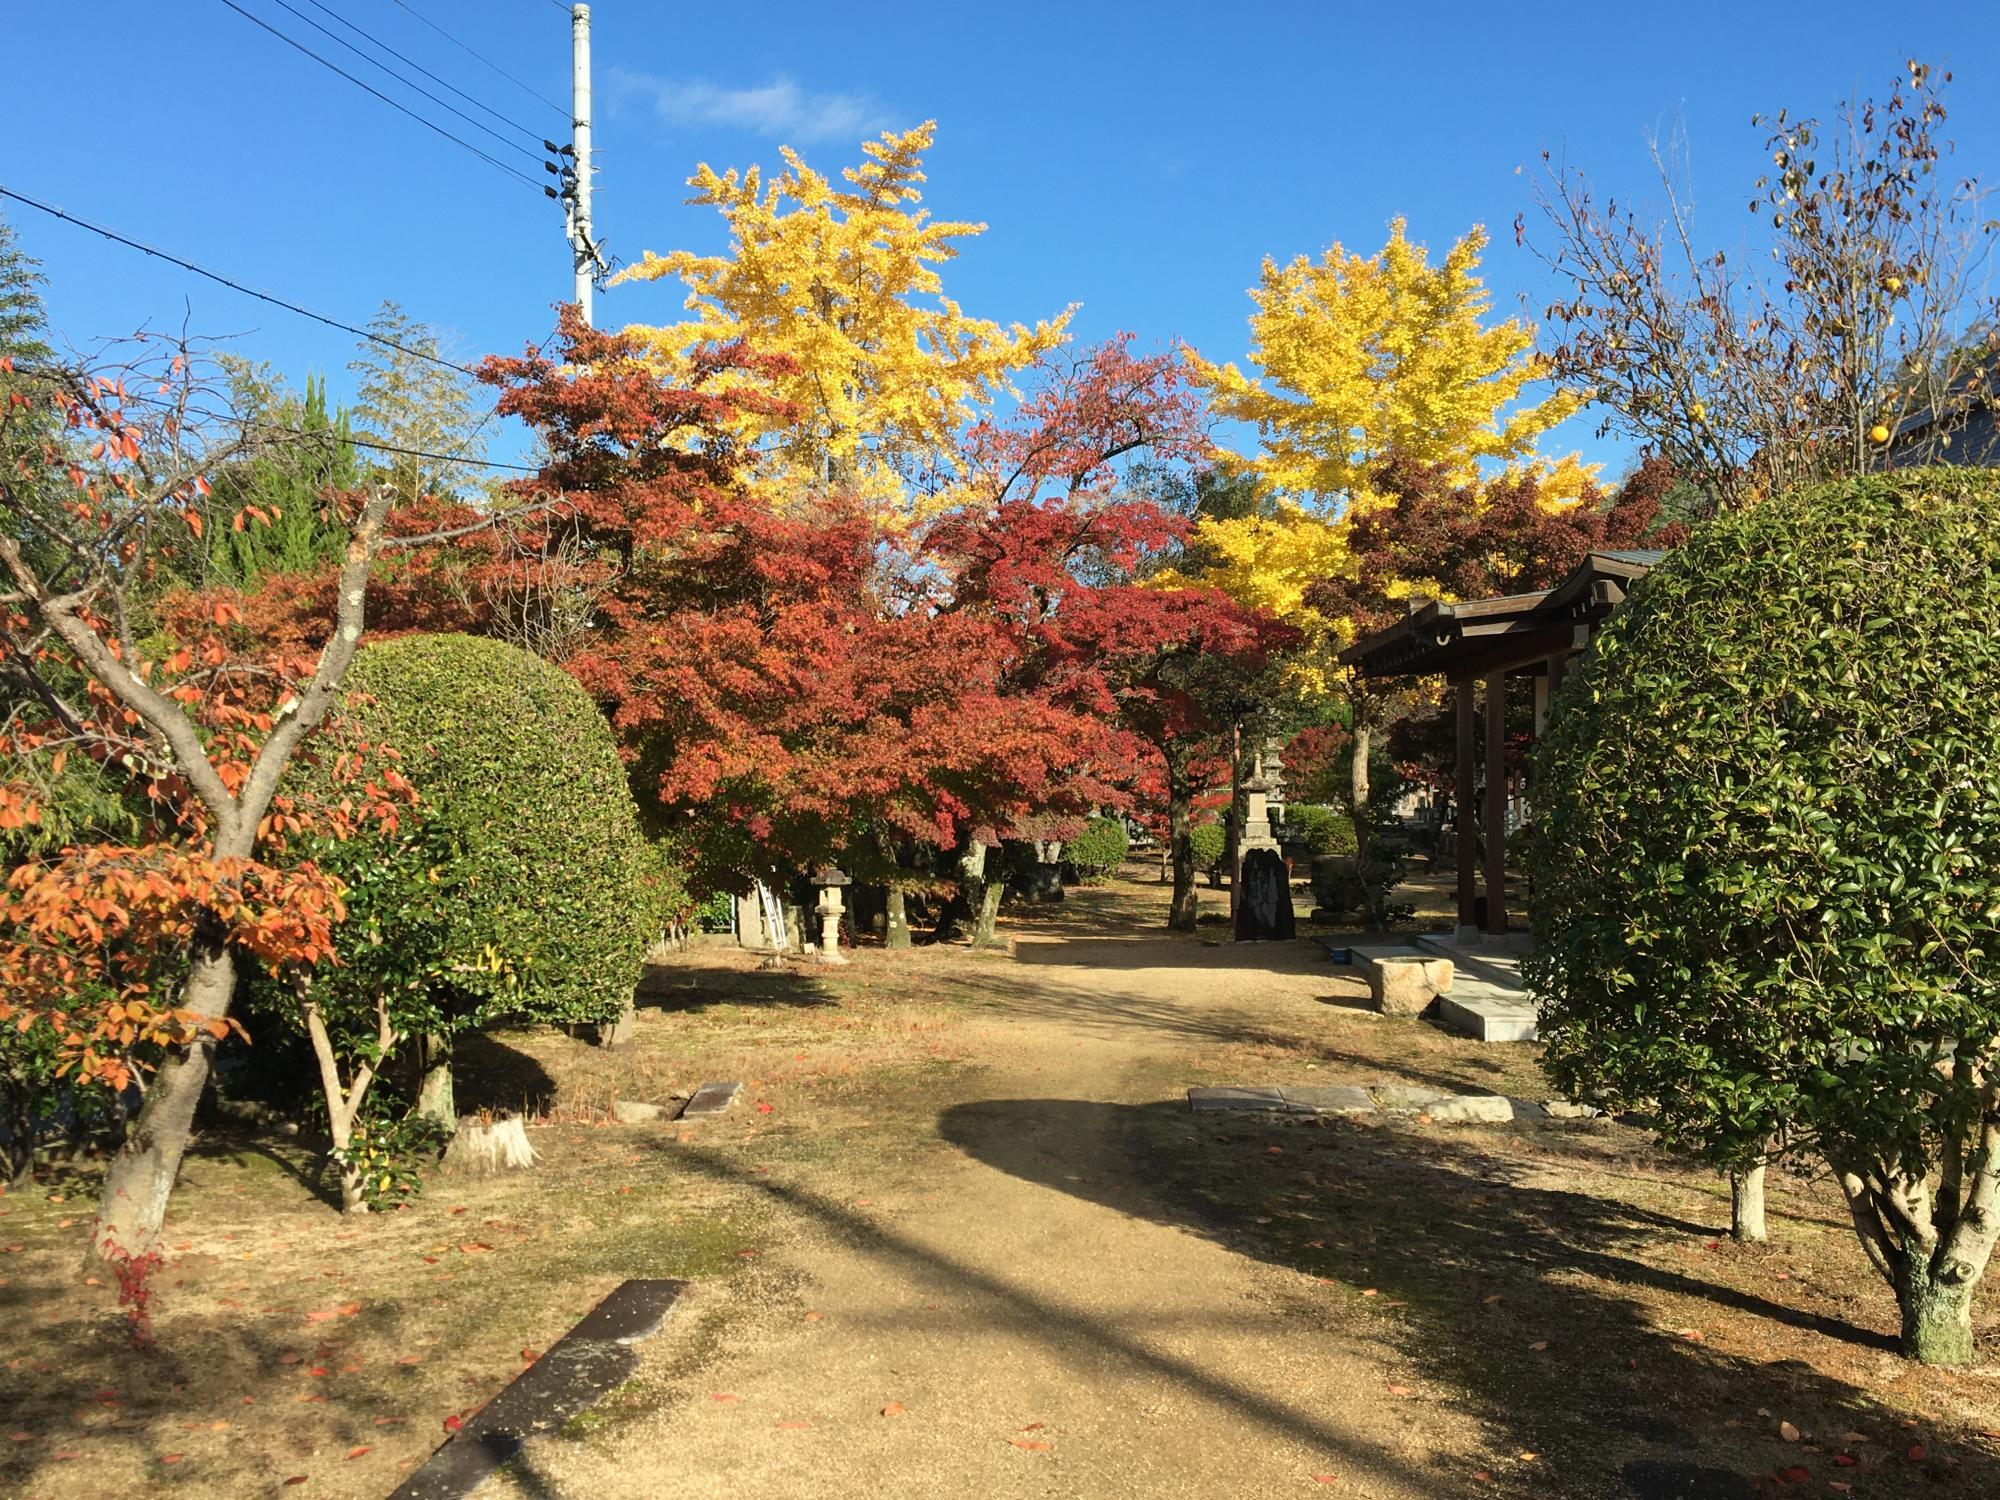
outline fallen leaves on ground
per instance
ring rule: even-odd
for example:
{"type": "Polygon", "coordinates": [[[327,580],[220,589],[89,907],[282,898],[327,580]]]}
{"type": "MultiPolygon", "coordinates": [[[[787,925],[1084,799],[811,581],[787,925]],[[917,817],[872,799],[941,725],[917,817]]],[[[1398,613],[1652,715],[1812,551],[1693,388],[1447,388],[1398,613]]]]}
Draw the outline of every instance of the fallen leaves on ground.
{"type": "Polygon", "coordinates": [[[881,1408],[880,1415],[886,1418],[903,1415],[906,1409],[902,1403],[892,1401],[881,1408]]]}

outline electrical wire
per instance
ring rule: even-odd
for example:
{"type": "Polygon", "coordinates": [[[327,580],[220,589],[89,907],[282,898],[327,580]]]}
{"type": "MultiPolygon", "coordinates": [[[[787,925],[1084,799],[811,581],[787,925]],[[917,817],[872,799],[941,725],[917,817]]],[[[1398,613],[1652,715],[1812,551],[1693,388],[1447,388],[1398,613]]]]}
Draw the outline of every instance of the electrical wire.
{"type": "Polygon", "coordinates": [[[0,185],[0,198],[10,199],[110,240],[180,267],[230,289],[415,358],[476,378],[477,370],[313,310],[242,283],[210,269],[0,185]]]}
{"type": "Polygon", "coordinates": [[[556,111],[566,119],[573,118],[570,108],[558,103],[522,81],[463,42],[403,0],[393,0],[397,5],[496,73],[556,111]]]}
{"type": "Polygon", "coordinates": [[[232,0],[221,0],[222,4],[277,38],[383,102],[471,153],[539,194],[542,190],[542,184],[360,79],[232,0]]]}
{"type": "MultiPolygon", "coordinates": [[[[352,54],[423,96],[474,128],[490,137],[506,149],[518,153],[539,165],[543,159],[538,153],[531,151],[375,58],[338,35],[285,0],[271,1],[352,54]]],[[[515,125],[539,145],[540,138],[515,125]]],[[[335,20],[342,19],[329,11],[335,20]]]]}
{"type": "Polygon", "coordinates": [[[318,0],[307,0],[307,2],[380,50],[389,54],[489,115],[523,134],[538,145],[548,144],[543,136],[509,116],[467,93],[406,55],[340,15],[318,0]]]}

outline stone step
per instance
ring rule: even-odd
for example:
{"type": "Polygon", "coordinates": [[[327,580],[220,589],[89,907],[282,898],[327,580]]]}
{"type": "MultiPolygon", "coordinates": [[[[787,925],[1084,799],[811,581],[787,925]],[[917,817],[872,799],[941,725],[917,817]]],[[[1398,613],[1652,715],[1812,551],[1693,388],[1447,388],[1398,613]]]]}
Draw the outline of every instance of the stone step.
{"type": "Polygon", "coordinates": [[[1421,951],[1451,959],[1457,972],[1505,988],[1522,988],[1521,953],[1509,947],[1497,949],[1475,941],[1461,941],[1451,934],[1420,934],[1414,942],[1421,951]]]}
{"type": "Polygon", "coordinates": [[[1537,1013],[1532,999],[1526,991],[1473,979],[1462,979],[1439,1002],[1439,1020],[1449,1029],[1483,1042],[1530,1041],[1536,1039],[1537,1013]]]}

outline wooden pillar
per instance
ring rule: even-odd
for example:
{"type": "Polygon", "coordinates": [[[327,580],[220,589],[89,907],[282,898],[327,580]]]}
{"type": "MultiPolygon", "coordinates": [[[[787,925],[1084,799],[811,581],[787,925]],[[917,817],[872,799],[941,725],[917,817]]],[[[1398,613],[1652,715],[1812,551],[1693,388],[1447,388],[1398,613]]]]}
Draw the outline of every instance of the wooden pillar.
{"type": "Polygon", "coordinates": [[[1505,892],[1506,779],[1505,770],[1505,735],[1506,673],[1498,671],[1485,678],[1486,739],[1485,930],[1488,934],[1505,934],[1508,926],[1505,892]]]}
{"type": "Polygon", "coordinates": [[[1560,651],[1549,657],[1547,663],[1548,689],[1551,696],[1559,690],[1566,676],[1573,654],[1569,651],[1560,651]]]}
{"type": "Polygon", "coordinates": [[[1477,927],[1475,866],[1477,857],[1476,816],[1475,681],[1468,679],[1456,684],[1456,733],[1455,786],[1457,838],[1457,886],[1458,926],[1462,935],[1468,935],[1477,927]]]}
{"type": "Polygon", "coordinates": [[[1546,726],[1550,698],[1554,682],[1554,664],[1553,659],[1548,663],[1548,670],[1533,676],[1534,702],[1533,732],[1536,739],[1540,738],[1546,726]]]}

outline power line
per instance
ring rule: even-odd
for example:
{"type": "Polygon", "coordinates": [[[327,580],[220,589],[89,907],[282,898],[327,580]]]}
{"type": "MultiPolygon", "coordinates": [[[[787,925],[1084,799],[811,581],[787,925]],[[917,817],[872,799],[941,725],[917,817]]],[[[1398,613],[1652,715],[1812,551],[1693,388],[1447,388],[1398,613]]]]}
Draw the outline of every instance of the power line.
{"type": "MultiPolygon", "coordinates": [[[[174,400],[131,393],[120,393],[121,404],[147,406],[164,410],[184,409],[194,415],[218,422],[232,423],[245,429],[303,437],[324,437],[330,442],[344,443],[369,450],[469,466],[539,474],[539,466],[464,456],[464,451],[499,410],[497,402],[470,431],[454,453],[441,453],[399,445],[350,434],[336,435],[325,429],[311,429],[250,419],[232,412],[218,412],[195,406],[180,407],[174,400]]],[[[73,378],[72,372],[16,367],[11,378],[38,379],[60,385],[73,378]]]]}
{"type": "MultiPolygon", "coordinates": [[[[402,0],[393,0],[397,5],[496,73],[556,111],[566,119],[572,118],[570,109],[549,98],[482,55],[402,0]]],[[[567,7],[560,4],[560,0],[552,1],[567,13],[567,7]]]]}
{"type": "MultiPolygon", "coordinates": [[[[271,0],[276,4],[341,47],[404,85],[412,89],[458,118],[497,141],[505,148],[516,152],[539,164],[542,158],[534,152],[529,151],[490,126],[459,109],[448,101],[411,80],[341,37],[285,0],[271,0]]],[[[323,6],[317,5],[317,0],[307,0],[332,18],[366,38],[366,34],[323,6]]],[[[541,137],[489,110],[505,123],[520,131],[539,145],[541,137]]]]}
{"type": "Polygon", "coordinates": [[[0,197],[10,199],[110,240],[180,267],[233,290],[393,350],[477,379],[478,372],[467,366],[363,328],[348,323],[246,285],[227,276],[13,190],[0,185],[0,197]]]}
{"type": "Polygon", "coordinates": [[[455,86],[447,80],[353,23],[340,16],[318,0],[307,0],[315,7],[366,39],[381,50],[390,54],[493,117],[520,131],[539,144],[547,144],[538,133],[455,86]]]}
{"type": "Polygon", "coordinates": [[[365,82],[244,8],[233,0],[221,0],[221,3],[285,43],[387,104],[535,191],[541,191],[540,183],[365,82]]]}

